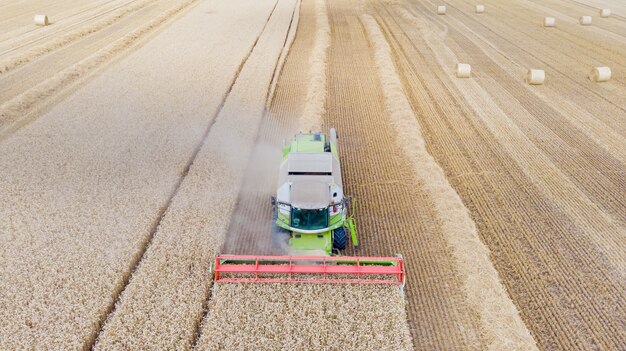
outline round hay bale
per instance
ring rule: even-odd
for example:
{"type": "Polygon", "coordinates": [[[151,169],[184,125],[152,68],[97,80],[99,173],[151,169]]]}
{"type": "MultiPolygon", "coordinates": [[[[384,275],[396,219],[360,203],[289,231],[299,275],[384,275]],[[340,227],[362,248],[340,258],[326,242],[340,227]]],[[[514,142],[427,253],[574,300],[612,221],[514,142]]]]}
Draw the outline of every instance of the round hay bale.
{"type": "Polygon", "coordinates": [[[601,9],[600,12],[600,16],[604,18],[610,17],[611,15],[611,9],[601,9]]]}
{"type": "Polygon", "coordinates": [[[475,12],[478,14],[480,14],[484,13],[485,9],[485,6],[481,4],[477,4],[475,8],[475,12]]]}
{"type": "Polygon", "coordinates": [[[590,16],[581,16],[580,19],[580,24],[583,25],[591,25],[592,21],[592,17],[590,16]]]}
{"type": "Polygon", "coordinates": [[[594,67],[590,74],[589,78],[593,81],[596,82],[605,82],[610,80],[611,78],[611,70],[609,67],[603,66],[601,67],[594,67]]]}
{"type": "Polygon", "coordinates": [[[529,69],[526,77],[526,81],[528,84],[535,85],[540,85],[544,83],[545,79],[545,71],[540,69],[529,69]]]}
{"type": "Polygon", "coordinates": [[[546,27],[554,27],[556,23],[556,21],[554,17],[545,17],[543,22],[543,26],[546,27]]]}
{"type": "Polygon", "coordinates": [[[456,76],[459,78],[469,78],[471,75],[471,66],[470,64],[462,63],[458,63],[457,66],[456,72],[456,76]]]}
{"type": "Polygon", "coordinates": [[[34,17],[34,21],[36,25],[45,26],[47,26],[49,23],[48,17],[45,15],[35,15],[34,17]]]}
{"type": "Polygon", "coordinates": [[[437,8],[437,14],[440,15],[445,15],[446,11],[446,6],[444,5],[439,5],[437,8]]]}

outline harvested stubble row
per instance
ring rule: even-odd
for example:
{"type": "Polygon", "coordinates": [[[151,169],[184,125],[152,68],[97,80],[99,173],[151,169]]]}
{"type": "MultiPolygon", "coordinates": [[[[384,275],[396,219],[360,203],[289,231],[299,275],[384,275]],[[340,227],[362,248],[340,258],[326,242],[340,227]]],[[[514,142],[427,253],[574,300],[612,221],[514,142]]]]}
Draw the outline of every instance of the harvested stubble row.
{"type": "MultiPolygon", "coordinates": [[[[199,6],[140,49],[114,65],[48,113],[0,142],[0,349],[77,349],[89,347],[150,238],[150,234],[171,193],[219,106],[241,63],[257,37],[266,19],[259,16],[261,12],[269,13],[274,2],[243,1],[233,2],[209,1],[199,6]],[[238,41],[233,40],[226,34],[237,31],[238,41]],[[206,20],[207,12],[212,12],[211,21],[206,20]],[[244,7],[249,11],[233,10],[244,7]]],[[[209,273],[201,271],[193,279],[205,283],[209,273]]],[[[160,272],[147,282],[159,289],[160,272]]],[[[132,334],[142,326],[140,319],[127,331],[132,334]]],[[[175,297],[176,302],[166,305],[176,309],[180,301],[175,297]]],[[[183,228],[175,235],[184,237],[187,229],[183,228]]],[[[190,251],[183,250],[179,256],[188,257],[190,251]]]]}
{"type": "MultiPolygon", "coordinates": [[[[524,67],[533,66],[538,60],[528,48],[537,48],[536,34],[519,36],[522,25],[510,25],[502,16],[485,18],[479,22],[471,16],[441,17],[428,13],[428,4],[414,2],[405,7],[418,21],[379,8],[387,28],[396,60],[403,77],[404,88],[423,128],[429,151],[445,170],[452,185],[462,197],[478,226],[481,238],[492,252],[492,259],[521,315],[541,349],[602,349],[619,350],[626,342],[623,324],[626,290],[624,283],[624,198],[624,163],[617,160],[624,158],[624,111],[620,109],[623,89],[621,82],[606,82],[610,95],[596,90],[586,76],[551,75],[558,83],[530,91],[519,79],[524,67]],[[460,81],[449,74],[449,65],[471,59],[481,62],[481,73],[472,81],[460,81]]],[[[540,58],[556,71],[566,71],[571,64],[583,73],[588,70],[585,46],[604,46],[596,41],[579,39],[582,45],[575,47],[553,45],[550,49],[539,46],[540,58]],[[580,55],[583,59],[578,64],[568,58],[580,55]]],[[[597,55],[610,52],[606,48],[592,51],[597,55]]]]}
{"type": "Polygon", "coordinates": [[[385,92],[390,88],[388,82],[381,83],[378,77],[373,48],[358,16],[362,13],[348,1],[334,1],[330,6],[333,40],[330,52],[328,106],[324,121],[326,127],[337,127],[340,132],[339,139],[347,193],[358,199],[357,220],[361,229],[361,255],[382,255],[400,251],[407,260],[407,283],[408,316],[415,347],[419,349],[483,349],[487,342],[476,310],[468,303],[457,268],[444,232],[438,222],[432,196],[424,192],[424,182],[415,180],[412,162],[401,152],[395,152],[405,140],[395,140],[396,130],[390,124],[388,118],[389,112],[385,104],[385,92]]]}
{"type": "Polygon", "coordinates": [[[228,2],[215,2],[198,10],[204,12],[219,5],[221,11],[235,11],[240,15],[234,22],[257,37],[232,86],[203,144],[167,210],[143,259],[134,273],[115,310],[105,325],[96,345],[97,351],[119,348],[142,349],[190,349],[194,344],[211,290],[210,263],[224,242],[230,216],[234,208],[245,168],[252,152],[260,122],[264,114],[267,94],[275,67],[283,47],[294,11],[295,0],[240,0],[228,2]]]}
{"type": "Polygon", "coordinates": [[[373,44],[379,77],[384,88],[385,104],[389,119],[395,130],[401,149],[411,163],[414,173],[432,202],[439,223],[449,245],[460,276],[466,297],[471,306],[477,311],[483,328],[486,347],[491,350],[511,349],[522,350],[537,350],[535,342],[520,317],[518,312],[501,283],[497,272],[490,262],[489,252],[478,236],[477,229],[461,199],[449,183],[442,169],[428,152],[415,115],[403,91],[402,84],[395,70],[390,48],[376,21],[371,16],[363,15],[362,20],[373,44]]]}
{"type": "Polygon", "coordinates": [[[206,326],[196,348],[201,351],[220,350],[383,350],[397,351],[413,349],[406,321],[404,296],[398,286],[291,284],[237,284],[221,283],[209,304],[206,326]]]}

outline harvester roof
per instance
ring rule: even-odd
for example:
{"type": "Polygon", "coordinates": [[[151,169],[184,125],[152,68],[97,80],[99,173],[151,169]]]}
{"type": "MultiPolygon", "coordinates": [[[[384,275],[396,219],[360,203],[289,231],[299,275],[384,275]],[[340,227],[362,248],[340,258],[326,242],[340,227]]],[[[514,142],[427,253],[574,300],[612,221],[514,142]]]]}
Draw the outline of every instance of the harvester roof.
{"type": "Polygon", "coordinates": [[[329,181],[333,181],[331,177],[327,177],[330,179],[323,179],[327,181],[320,181],[318,177],[313,177],[301,176],[299,180],[292,183],[291,190],[291,202],[293,207],[304,209],[318,209],[327,207],[330,202],[329,181]]]}

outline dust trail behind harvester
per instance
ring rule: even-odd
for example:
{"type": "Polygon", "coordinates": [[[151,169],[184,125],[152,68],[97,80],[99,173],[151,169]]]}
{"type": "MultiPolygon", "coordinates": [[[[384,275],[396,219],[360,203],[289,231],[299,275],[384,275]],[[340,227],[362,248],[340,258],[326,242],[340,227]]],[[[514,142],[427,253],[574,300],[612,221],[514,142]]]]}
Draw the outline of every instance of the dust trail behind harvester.
{"type": "Polygon", "coordinates": [[[272,215],[271,196],[275,195],[277,178],[281,157],[283,142],[289,139],[290,131],[287,121],[279,121],[276,116],[266,113],[261,125],[255,146],[247,166],[236,204],[221,252],[229,254],[284,254],[284,252],[272,252],[271,234],[272,230],[272,215]]]}

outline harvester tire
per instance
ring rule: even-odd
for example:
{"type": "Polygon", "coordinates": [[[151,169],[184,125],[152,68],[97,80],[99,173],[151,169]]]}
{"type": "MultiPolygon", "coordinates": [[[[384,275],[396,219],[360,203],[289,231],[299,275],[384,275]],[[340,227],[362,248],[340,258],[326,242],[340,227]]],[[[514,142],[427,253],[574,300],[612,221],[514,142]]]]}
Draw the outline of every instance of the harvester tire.
{"type": "Polygon", "coordinates": [[[338,228],[333,231],[333,248],[336,250],[343,250],[346,248],[347,240],[347,235],[345,231],[345,228],[343,226],[338,228]]]}

